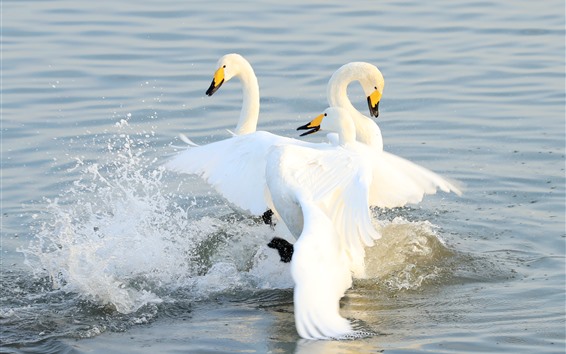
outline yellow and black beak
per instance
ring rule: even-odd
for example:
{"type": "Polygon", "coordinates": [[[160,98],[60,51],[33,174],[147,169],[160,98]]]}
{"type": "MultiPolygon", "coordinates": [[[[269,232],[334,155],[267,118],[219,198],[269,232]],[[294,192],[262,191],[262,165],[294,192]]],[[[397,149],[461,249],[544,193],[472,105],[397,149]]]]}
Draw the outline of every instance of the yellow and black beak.
{"type": "Polygon", "coordinates": [[[322,114],[321,114],[315,118],[310,122],[304,125],[297,128],[297,130],[309,130],[306,132],[301,134],[300,136],[305,136],[316,132],[320,130],[320,126],[323,119],[326,115],[326,113],[322,114]]]}
{"type": "Polygon", "coordinates": [[[376,88],[375,91],[367,97],[368,107],[369,107],[370,115],[374,117],[378,117],[379,115],[379,104],[382,94],[376,88]]]}
{"type": "Polygon", "coordinates": [[[212,82],[210,86],[206,92],[206,95],[211,96],[220,88],[224,81],[224,67],[219,67],[221,68],[217,69],[214,75],[212,82]]]}

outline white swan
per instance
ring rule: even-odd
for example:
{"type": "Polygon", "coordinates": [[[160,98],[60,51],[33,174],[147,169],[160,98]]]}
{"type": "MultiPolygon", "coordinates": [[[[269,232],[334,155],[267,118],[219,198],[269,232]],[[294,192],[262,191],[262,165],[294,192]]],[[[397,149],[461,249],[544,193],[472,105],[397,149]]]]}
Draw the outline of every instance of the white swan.
{"type": "Polygon", "coordinates": [[[330,107],[340,107],[347,110],[356,128],[356,140],[373,148],[371,156],[381,152],[379,161],[374,164],[374,181],[370,190],[370,205],[387,208],[400,207],[410,203],[419,203],[426,194],[434,194],[439,189],[445,192],[453,192],[461,196],[461,190],[452,183],[432,172],[407,160],[387,152],[383,152],[383,139],[380,129],[374,120],[364,115],[353,106],[347,95],[347,89],[350,83],[358,80],[367,98],[370,114],[376,118],[379,114],[379,106],[384,86],[384,77],[377,67],[369,63],[363,62],[351,62],[340,67],[331,77],[327,86],[327,98],[330,107]]]}
{"type": "Polygon", "coordinates": [[[265,168],[266,156],[270,147],[276,144],[293,144],[306,145],[313,144],[304,141],[280,136],[264,131],[256,131],[259,111],[259,88],[257,79],[251,66],[246,59],[237,54],[227,54],[220,59],[210,87],[205,93],[210,96],[215,93],[221,85],[234,77],[239,78],[243,86],[243,104],[235,134],[230,138],[200,146],[192,146],[179,154],[165,164],[165,168],[180,172],[199,175],[229,201],[240,208],[249,212],[254,215],[261,215],[273,208],[265,179],[265,168]]]}
{"type": "Polygon", "coordinates": [[[349,322],[339,314],[339,300],[352,283],[352,276],[365,277],[365,246],[374,246],[374,241],[382,236],[374,229],[370,213],[370,193],[377,184],[387,191],[380,191],[378,200],[384,205],[403,205],[421,198],[423,193],[428,193],[445,183],[455,188],[436,174],[403,159],[356,140],[356,126],[347,109],[331,106],[309,123],[297,129],[306,129],[308,134],[324,129],[338,134],[338,145],[324,148],[287,145],[273,146],[267,156],[266,178],[274,206],[287,226],[299,238],[291,249],[291,272],[295,283],[294,296],[296,328],[301,337],[309,339],[324,339],[357,336],[349,322]]]}
{"type": "Polygon", "coordinates": [[[372,182],[373,162],[366,154],[371,153],[372,147],[356,141],[355,125],[345,109],[335,107],[326,109],[324,113],[313,120],[308,128],[313,132],[321,126],[330,131],[338,133],[339,145],[329,146],[324,149],[294,145],[281,145],[272,147],[267,157],[266,173],[267,183],[273,199],[273,203],[286,225],[298,238],[292,255],[291,270],[295,284],[294,297],[296,328],[301,337],[312,339],[340,338],[355,335],[350,323],[339,314],[339,300],[352,283],[352,274],[364,273],[364,246],[372,246],[381,235],[373,227],[369,207],[369,190],[372,182]]]}
{"type": "Polygon", "coordinates": [[[366,96],[370,113],[373,117],[378,117],[379,113],[379,105],[385,84],[383,76],[379,69],[370,63],[362,62],[351,62],[340,67],[331,77],[327,86],[327,98],[329,107],[340,107],[346,109],[354,122],[356,129],[356,139],[361,142],[374,147],[379,150],[383,150],[383,141],[380,129],[376,123],[370,118],[365,116],[354,107],[347,96],[347,89],[350,83],[358,80],[366,96]]]}
{"type": "Polygon", "coordinates": [[[258,80],[251,66],[248,61],[238,54],[232,53],[224,56],[219,59],[217,66],[218,68],[215,73],[211,84],[206,93],[208,96],[212,96],[221,86],[224,83],[235,77],[239,79],[242,85],[243,100],[239,120],[236,128],[234,132],[237,135],[241,135],[251,133],[256,131],[259,114],[260,105],[259,88],[258,80]]]}

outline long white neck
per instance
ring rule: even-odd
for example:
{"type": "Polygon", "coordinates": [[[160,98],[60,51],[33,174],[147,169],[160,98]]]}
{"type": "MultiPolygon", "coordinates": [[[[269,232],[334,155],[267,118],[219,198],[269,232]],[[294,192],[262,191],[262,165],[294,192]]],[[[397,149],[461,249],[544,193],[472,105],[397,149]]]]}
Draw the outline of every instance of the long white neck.
{"type": "Polygon", "coordinates": [[[240,72],[236,76],[241,80],[243,91],[243,102],[239,120],[234,134],[241,135],[251,133],[256,131],[259,114],[260,105],[259,86],[257,78],[251,66],[246,63],[248,65],[242,65],[240,72]]]}
{"type": "Polygon", "coordinates": [[[343,121],[341,125],[341,130],[338,132],[339,136],[339,144],[343,146],[345,146],[348,144],[356,141],[356,133],[355,126],[349,121],[348,121],[346,117],[343,121]],[[348,123],[350,124],[345,124],[348,123]]]}
{"type": "Polygon", "coordinates": [[[338,133],[339,139],[339,143],[341,146],[345,146],[350,143],[356,142],[356,128],[354,123],[347,109],[335,106],[326,109],[325,112],[326,117],[322,120],[323,129],[331,131],[338,133]]]}
{"type": "Polygon", "coordinates": [[[353,121],[356,128],[356,139],[360,142],[374,147],[381,150],[383,149],[383,141],[380,129],[376,123],[370,118],[364,115],[353,106],[347,95],[347,89],[350,83],[354,81],[361,81],[364,77],[368,75],[364,67],[367,63],[351,63],[343,66],[334,73],[329,81],[327,88],[327,99],[330,107],[340,107],[346,109],[349,113],[353,121]]]}

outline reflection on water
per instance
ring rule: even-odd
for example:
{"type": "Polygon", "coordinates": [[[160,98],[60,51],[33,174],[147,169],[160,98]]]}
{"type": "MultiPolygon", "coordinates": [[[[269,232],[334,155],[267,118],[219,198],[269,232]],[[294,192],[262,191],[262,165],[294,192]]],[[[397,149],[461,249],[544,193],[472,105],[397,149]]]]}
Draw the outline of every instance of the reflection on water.
{"type": "Polygon", "coordinates": [[[354,341],[318,341],[304,340],[304,339],[297,342],[296,354],[304,354],[311,353],[315,354],[330,353],[343,353],[347,354],[364,353],[379,353],[385,350],[378,350],[374,344],[368,343],[362,340],[354,341]]]}

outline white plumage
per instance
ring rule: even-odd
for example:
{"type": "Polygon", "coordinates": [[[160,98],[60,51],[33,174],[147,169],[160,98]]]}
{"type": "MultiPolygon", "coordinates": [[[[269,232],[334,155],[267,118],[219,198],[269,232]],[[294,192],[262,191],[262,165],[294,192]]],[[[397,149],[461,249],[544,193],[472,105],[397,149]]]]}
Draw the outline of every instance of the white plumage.
{"type": "MultiPolygon", "coordinates": [[[[319,125],[338,134],[329,137],[330,143],[315,144],[256,130],[259,111],[259,87],[252,68],[244,58],[236,54],[229,54],[221,58],[207,94],[211,95],[225,82],[235,76],[241,79],[244,89],[243,108],[233,137],[201,146],[192,146],[179,154],[165,165],[168,169],[201,176],[230,202],[258,216],[272,208],[297,239],[291,265],[291,269],[295,285],[294,297],[296,326],[301,337],[318,339],[343,337],[353,334],[350,322],[339,315],[339,301],[352,282],[352,276],[361,277],[365,276],[364,258],[366,246],[371,246],[380,235],[373,225],[369,208],[375,206],[391,208],[420,202],[425,194],[433,194],[438,190],[460,192],[455,186],[436,174],[407,160],[383,151],[383,142],[380,129],[371,118],[365,116],[355,109],[347,97],[347,86],[354,81],[359,81],[366,94],[370,113],[375,116],[379,115],[378,106],[384,84],[383,77],[376,67],[367,63],[352,63],[344,65],[330,79],[327,91],[329,104],[334,107],[327,109],[325,118],[317,117],[319,125]]],[[[317,131],[315,120],[300,128],[308,127],[310,133],[317,131]]]]}
{"type": "Polygon", "coordinates": [[[365,277],[365,246],[371,246],[382,236],[374,227],[370,213],[371,193],[379,206],[392,207],[420,201],[424,193],[433,193],[437,186],[448,191],[454,187],[439,176],[402,158],[378,150],[373,146],[356,141],[356,127],[348,111],[344,108],[330,107],[322,114],[298,129],[308,130],[307,135],[322,129],[337,133],[338,145],[323,148],[292,145],[273,146],[267,156],[266,177],[274,206],[287,226],[298,238],[291,262],[292,274],[295,284],[294,296],[296,328],[303,338],[324,339],[355,335],[351,326],[339,313],[339,301],[351,284],[353,275],[357,277],[365,277]]]}
{"type": "MultiPolygon", "coordinates": [[[[243,103],[235,133],[231,138],[201,146],[191,146],[166,163],[165,168],[179,172],[199,175],[234,205],[255,215],[260,215],[268,209],[273,208],[265,179],[265,169],[266,157],[269,147],[282,144],[316,147],[323,149],[330,144],[315,144],[256,130],[259,112],[259,85],[253,69],[247,60],[237,54],[228,54],[219,59],[212,83],[206,93],[211,96],[219,89],[221,85],[234,77],[239,78],[243,86],[243,103]]],[[[375,66],[365,63],[351,63],[341,68],[333,75],[328,87],[329,102],[336,100],[338,106],[342,105],[351,107],[351,115],[364,116],[353,108],[346,95],[347,84],[358,79],[368,93],[368,103],[370,96],[378,99],[373,104],[378,105],[383,85],[383,78],[375,66]]],[[[369,120],[370,126],[365,131],[377,131],[380,140],[382,136],[376,124],[369,120]]],[[[329,138],[332,146],[336,139],[329,138]]],[[[363,120],[357,125],[364,126],[363,120]]]]}
{"type": "Polygon", "coordinates": [[[185,173],[199,175],[229,201],[240,208],[256,215],[260,215],[272,207],[265,179],[265,163],[268,150],[272,145],[291,144],[308,145],[312,143],[276,135],[268,132],[256,130],[259,112],[259,88],[257,79],[253,70],[248,61],[238,54],[227,54],[220,59],[210,87],[207,91],[207,95],[213,95],[222,84],[234,77],[239,78],[243,86],[243,104],[238,123],[233,136],[227,139],[200,146],[190,146],[165,164],[167,169],[185,173]]]}
{"type": "MultiPolygon", "coordinates": [[[[283,145],[272,147],[267,157],[266,177],[274,205],[288,228],[298,237],[291,263],[292,275],[295,283],[294,296],[296,328],[302,337],[316,339],[339,338],[354,333],[349,321],[339,315],[339,300],[352,283],[352,273],[363,277],[364,269],[364,247],[373,245],[374,240],[380,238],[380,234],[373,227],[369,207],[369,189],[371,185],[373,168],[372,161],[366,158],[365,153],[371,148],[355,140],[355,127],[347,111],[340,108],[328,108],[325,113],[314,120],[330,131],[338,133],[339,145],[319,149],[310,147],[283,145]]],[[[305,129],[316,127],[306,125],[305,129]]]]}

